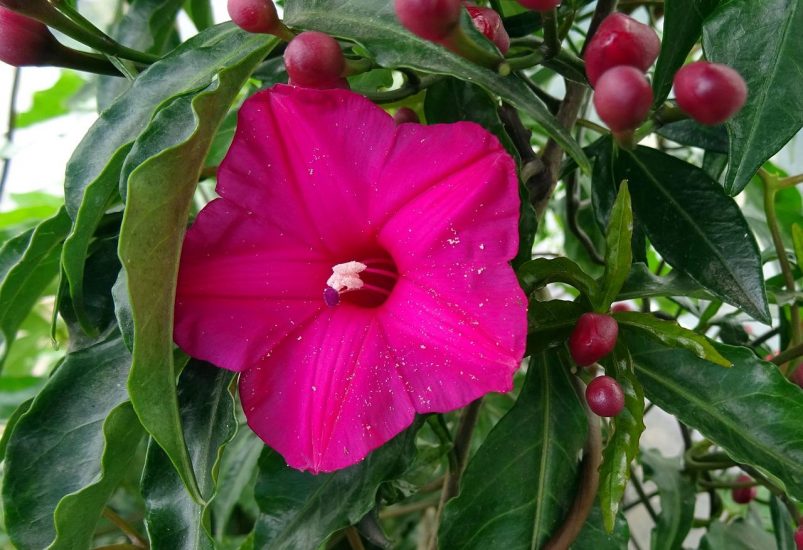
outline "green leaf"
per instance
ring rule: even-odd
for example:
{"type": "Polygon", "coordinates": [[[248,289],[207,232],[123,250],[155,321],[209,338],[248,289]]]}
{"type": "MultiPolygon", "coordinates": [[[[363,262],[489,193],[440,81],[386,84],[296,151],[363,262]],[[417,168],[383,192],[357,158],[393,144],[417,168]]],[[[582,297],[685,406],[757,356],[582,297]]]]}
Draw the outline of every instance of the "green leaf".
{"type": "Polygon", "coordinates": [[[221,68],[237,63],[249,48],[257,48],[268,43],[272,39],[259,35],[247,34],[230,24],[224,24],[199,34],[141,73],[130,89],[121,95],[109,109],[105,110],[81,142],[67,165],[65,184],[65,197],[67,210],[75,224],[63,248],[62,264],[78,314],[86,330],[91,330],[90,323],[83,318],[83,270],[88,249],[93,236],[108,206],[119,202],[118,187],[127,183],[120,178],[121,168],[134,140],[149,124],[155,112],[172,98],[204,89],[214,81],[221,68]]]}
{"type": "Polygon", "coordinates": [[[651,480],[656,486],[660,496],[660,511],[657,523],[651,533],[651,547],[656,550],[680,550],[684,541],[692,526],[696,496],[695,484],[683,472],[683,466],[679,458],[665,458],[656,450],[646,450],[641,453],[641,462],[644,469],[645,480],[651,480]]]}
{"type": "Polygon", "coordinates": [[[751,231],[735,201],[723,193],[721,186],[699,168],[659,151],[639,146],[635,151],[620,151],[616,168],[616,180],[629,180],[635,214],[654,247],[670,265],[685,272],[721,299],[740,308],[753,317],[766,322],[770,320],[759,251],[751,231]]]}
{"type": "Polygon", "coordinates": [[[33,401],[33,397],[21,403],[15,410],[5,421],[2,434],[0,437],[0,461],[4,460],[9,440],[18,421],[29,409],[33,401]]]}
{"type": "Polygon", "coordinates": [[[712,295],[708,292],[695,281],[688,276],[678,271],[672,271],[668,275],[658,276],[652,273],[645,263],[634,263],[631,268],[630,272],[616,300],[624,300],[638,298],[660,296],[683,296],[699,298],[713,299],[712,295]]]}
{"type": "Polygon", "coordinates": [[[606,235],[605,268],[600,285],[600,291],[595,301],[596,310],[602,313],[607,312],[611,304],[619,293],[629,274],[632,262],[631,242],[633,233],[633,215],[631,207],[631,200],[627,181],[621,183],[616,200],[613,205],[609,219],[606,235]]]}
{"type": "Polygon", "coordinates": [[[256,467],[260,454],[266,445],[250,430],[244,424],[231,443],[226,446],[222,456],[219,476],[218,489],[212,504],[213,516],[213,524],[215,536],[219,539],[224,535],[225,528],[234,509],[246,488],[254,485],[257,471],[256,467]]]}
{"type": "Polygon", "coordinates": [[[628,312],[620,312],[612,314],[618,323],[625,326],[626,331],[629,326],[642,331],[659,340],[667,346],[689,350],[700,358],[725,367],[730,367],[732,363],[720,354],[705,336],[680,326],[677,322],[659,319],[650,313],[628,312]]]}
{"type": "MultiPolygon", "coordinates": [[[[215,132],[241,87],[257,64],[276,43],[277,39],[237,32],[233,35],[223,34],[236,41],[223,39],[216,47],[229,46],[227,57],[218,57],[219,76],[204,90],[176,99],[160,110],[132,147],[123,167],[123,179],[128,181],[127,202],[120,234],[119,254],[125,268],[134,329],[132,366],[128,386],[132,403],[144,427],[169,456],[194,499],[201,504],[203,498],[198,489],[182,434],[175,391],[176,372],[173,362],[173,313],[179,258],[190,205],[200,171],[215,132]]],[[[214,34],[221,29],[217,27],[208,31],[214,34]]]]}
{"type": "Polygon", "coordinates": [[[62,70],[59,78],[56,83],[48,89],[39,91],[33,93],[32,104],[28,110],[17,114],[16,121],[17,129],[24,128],[60,116],[68,114],[71,108],[70,101],[83,87],[85,83],[79,74],[68,70],[62,70]]]}
{"type": "Polygon", "coordinates": [[[415,435],[419,425],[415,425],[368,455],[363,461],[351,467],[328,474],[315,475],[290,468],[281,456],[269,448],[265,448],[259,460],[259,472],[256,489],[256,498],[262,514],[257,523],[254,548],[268,548],[275,550],[313,549],[318,547],[333,533],[357,522],[375,506],[378,487],[383,483],[401,476],[411,463],[415,454],[415,435]]]}
{"type": "MultiPolygon", "coordinates": [[[[234,435],[236,428],[236,419],[234,413],[234,400],[230,392],[233,373],[199,362],[191,362],[182,372],[178,387],[178,395],[181,408],[181,419],[194,470],[198,476],[199,486],[204,497],[208,499],[214,494],[220,457],[224,446],[234,435]]],[[[146,508],[146,524],[153,549],[177,550],[214,549],[214,544],[210,536],[208,508],[195,503],[185,489],[181,479],[160,447],[152,441],[149,446],[142,479],[142,492],[146,508]]]]}
{"type": "Polygon", "coordinates": [[[540,548],[560,525],[572,501],[578,470],[578,456],[584,445],[588,426],[585,410],[573,386],[568,366],[555,351],[542,351],[532,357],[524,386],[514,406],[495,426],[471,460],[462,478],[460,495],[445,506],[438,539],[442,548],[478,549],[499,548],[540,548]]]}
{"type": "Polygon", "coordinates": [[[700,432],[725,450],[735,461],[752,465],[775,480],[797,499],[803,498],[803,427],[799,421],[803,416],[803,391],[786,380],[775,365],[761,361],[749,349],[718,345],[721,354],[733,362],[733,368],[726,369],[697,357],[689,351],[667,347],[641,332],[623,331],[621,336],[628,345],[636,364],[636,372],[650,401],[700,432]]]}
{"type": "Polygon", "coordinates": [[[727,131],[724,125],[710,126],[703,125],[691,119],[688,119],[679,121],[660,127],[656,133],[666,138],[682,145],[686,145],[701,148],[707,151],[719,153],[728,153],[729,143],[727,131]]]}
{"type": "Polygon", "coordinates": [[[803,266],[803,227],[799,224],[792,224],[792,237],[795,255],[798,266],[803,266]]]}
{"type": "Polygon", "coordinates": [[[570,548],[574,550],[627,550],[630,539],[630,530],[626,519],[623,513],[619,513],[616,517],[616,521],[612,532],[608,533],[603,526],[603,522],[602,513],[599,507],[595,506],[592,510],[581,531],[570,548]]]}
{"type": "Polygon", "coordinates": [[[20,376],[14,377],[0,376],[0,421],[3,421],[13,415],[24,402],[28,401],[36,395],[45,381],[42,377],[32,376],[20,376]]]}
{"type": "Polygon", "coordinates": [[[543,258],[538,258],[523,263],[517,271],[519,282],[527,295],[549,284],[558,282],[567,284],[572,286],[588,297],[596,296],[599,292],[596,281],[585,273],[578,265],[568,258],[560,257],[551,259],[543,258]]]}
{"type": "Polygon", "coordinates": [[[659,106],[666,100],[672,87],[673,78],[678,69],[683,65],[692,48],[700,37],[704,20],[718,4],[720,0],[664,0],[664,11],[663,39],[653,78],[654,105],[659,106]]]}
{"type": "Polygon", "coordinates": [[[803,71],[803,33],[799,32],[803,25],[803,4],[794,0],[732,0],[722,4],[703,24],[703,44],[707,60],[728,65],[740,73],[747,83],[748,97],[743,109],[726,123],[730,140],[730,162],[724,189],[733,196],[741,192],[762,164],[782,148],[803,126],[803,89],[800,85],[800,75],[803,71]]]}
{"type": "Polygon", "coordinates": [[[201,31],[214,25],[214,15],[211,0],[185,0],[184,4],[184,8],[190,18],[198,30],[201,31]]]}
{"type": "MultiPolygon", "coordinates": [[[[112,35],[118,42],[137,50],[154,54],[160,54],[164,52],[171,34],[175,32],[176,16],[185,0],[132,0],[123,16],[113,30],[112,35]]],[[[99,79],[98,102],[101,110],[105,110],[121,93],[130,87],[132,81],[117,77],[106,76],[99,79]]]]}
{"type": "Polygon", "coordinates": [[[62,208],[57,214],[37,226],[6,242],[0,249],[0,301],[3,305],[0,311],[0,369],[14,341],[19,327],[43,292],[58,274],[61,246],[69,230],[70,219],[62,208]]]}
{"type": "Polygon", "coordinates": [[[500,97],[535,120],[573,158],[584,171],[590,171],[590,164],[583,151],[567,130],[561,126],[542,102],[522,79],[515,75],[505,77],[465,59],[439,45],[411,34],[400,25],[396,18],[393,3],[383,0],[288,0],[285,9],[285,23],[293,27],[318,30],[336,36],[353,40],[367,49],[379,65],[390,68],[406,67],[430,73],[450,75],[473,83],[500,97]]]}
{"type": "Polygon", "coordinates": [[[528,309],[528,332],[527,355],[531,355],[547,348],[559,345],[566,341],[574,327],[578,319],[586,310],[577,303],[561,300],[553,300],[542,302],[532,299],[528,309]]]}
{"type": "Polygon", "coordinates": [[[607,532],[613,531],[628,481],[630,477],[630,465],[639,453],[639,439],[645,428],[643,420],[644,412],[644,392],[634,373],[632,359],[626,348],[618,345],[610,358],[604,362],[606,374],[616,379],[625,394],[625,406],[621,413],[610,420],[610,432],[603,454],[603,459],[600,469],[599,497],[604,526],[607,532]]]}
{"type": "Polygon", "coordinates": [[[4,475],[3,496],[8,532],[15,545],[21,549],[64,548],[89,547],[95,526],[108,499],[122,478],[141,439],[142,430],[127,400],[125,385],[131,358],[118,334],[89,348],[70,354],[48,382],[16,425],[8,443],[4,475]]]}
{"type": "Polygon", "coordinates": [[[775,542],[772,536],[759,526],[747,522],[742,519],[738,519],[727,525],[719,521],[713,522],[708,531],[701,541],[699,550],[746,550],[769,549],[773,548],[775,542]]]}
{"type": "Polygon", "coordinates": [[[794,539],[795,535],[795,525],[789,511],[780,500],[777,496],[770,494],[770,510],[776,544],[778,550],[796,550],[797,547],[794,539]]]}

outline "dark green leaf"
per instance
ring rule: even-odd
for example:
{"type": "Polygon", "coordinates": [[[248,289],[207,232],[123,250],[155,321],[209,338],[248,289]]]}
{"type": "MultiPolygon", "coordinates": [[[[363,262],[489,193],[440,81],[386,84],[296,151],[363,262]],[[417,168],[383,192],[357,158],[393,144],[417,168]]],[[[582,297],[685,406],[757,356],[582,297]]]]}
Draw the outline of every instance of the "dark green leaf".
{"type": "Polygon", "coordinates": [[[390,68],[405,67],[438,74],[448,74],[473,83],[502,98],[531,117],[575,159],[584,171],[590,171],[590,165],[583,151],[567,130],[561,126],[547,108],[522,79],[514,75],[503,77],[493,71],[467,60],[437,44],[413,35],[404,29],[396,19],[393,3],[383,0],[288,0],[285,11],[285,22],[291,26],[322,31],[335,36],[351,39],[363,46],[371,53],[379,65],[390,68]]]}
{"type": "Polygon", "coordinates": [[[523,263],[517,271],[519,282],[527,295],[549,284],[558,282],[571,285],[585,295],[591,297],[597,295],[599,291],[596,281],[582,271],[578,265],[568,258],[559,257],[553,259],[539,258],[523,263]]]}
{"type": "MultiPolygon", "coordinates": [[[[118,187],[127,183],[120,178],[121,168],[133,141],[146,128],[157,109],[172,98],[206,88],[215,78],[221,68],[236,63],[248,50],[267,44],[270,39],[263,36],[246,34],[229,23],[211,29],[192,38],[141,74],[129,90],[122,94],[110,108],[103,112],[79,145],[67,166],[65,185],[65,197],[67,210],[74,223],[73,230],[63,246],[62,263],[78,315],[83,319],[83,270],[89,244],[108,206],[119,201],[118,187]]],[[[88,321],[85,328],[90,329],[88,321]]]]}
{"type": "Polygon", "coordinates": [[[700,358],[725,367],[731,367],[731,361],[723,357],[705,336],[680,326],[677,322],[659,319],[650,313],[628,312],[619,312],[612,314],[619,324],[625,325],[625,330],[630,327],[645,332],[669,346],[689,350],[700,358]]]}
{"type": "Polygon", "coordinates": [[[645,427],[643,422],[644,410],[644,392],[634,373],[632,358],[625,347],[617,346],[610,358],[604,363],[606,374],[616,379],[619,383],[625,395],[625,406],[621,413],[610,420],[610,432],[603,454],[603,461],[600,467],[599,497],[604,526],[607,532],[613,531],[620,507],[630,475],[630,465],[639,452],[639,439],[645,427]]]}
{"type": "Polygon", "coordinates": [[[244,424],[231,443],[227,445],[222,456],[219,477],[218,490],[212,503],[213,515],[213,524],[215,536],[219,538],[223,535],[225,527],[241,495],[249,486],[253,487],[257,471],[256,467],[260,454],[265,446],[263,442],[249,429],[244,424]]]}
{"type": "Polygon", "coordinates": [[[130,365],[130,355],[117,334],[94,346],[69,355],[18,422],[8,443],[3,490],[6,525],[12,540],[19,549],[42,549],[54,542],[53,548],[89,548],[94,528],[109,497],[123,476],[141,438],[142,430],[127,400],[125,384],[130,365]]]}
{"type": "MultiPolygon", "coordinates": [[[[176,16],[185,0],[132,0],[123,16],[113,30],[112,35],[117,41],[139,51],[155,54],[160,54],[164,52],[169,38],[174,31],[176,22],[176,16]]],[[[130,87],[131,81],[123,78],[107,76],[99,78],[98,101],[100,110],[104,110],[124,91],[130,87]]]]}
{"type": "Polygon", "coordinates": [[[777,548],[779,550],[796,550],[797,546],[794,539],[795,535],[795,524],[793,521],[788,509],[784,505],[779,498],[774,495],[770,495],[770,511],[777,548]]]}
{"type": "Polygon", "coordinates": [[[17,330],[43,292],[58,274],[59,264],[58,260],[63,241],[69,230],[70,219],[62,208],[56,215],[40,224],[36,227],[6,242],[0,250],[0,302],[3,306],[0,310],[0,368],[3,363],[16,336],[17,330]]]}
{"type": "Polygon", "coordinates": [[[577,538],[570,548],[573,550],[627,550],[630,539],[630,530],[626,519],[623,513],[617,515],[613,531],[609,534],[603,526],[603,522],[602,513],[599,507],[595,506],[592,509],[590,514],[577,538]]]}
{"type": "Polygon", "coordinates": [[[727,525],[719,521],[712,523],[707,533],[700,542],[699,550],[745,550],[772,549],[775,541],[772,536],[760,527],[740,519],[738,519],[727,525]]]}
{"type": "MultiPolygon", "coordinates": [[[[199,362],[191,362],[183,371],[179,380],[178,394],[185,437],[202,494],[207,500],[214,494],[219,459],[224,445],[233,437],[236,427],[233,398],[229,390],[234,373],[199,362]]],[[[151,441],[148,450],[142,481],[142,492],[147,512],[145,517],[152,549],[179,550],[213,549],[214,545],[211,538],[207,508],[194,502],[185,489],[181,479],[160,447],[151,441]]]]}
{"type": "Polygon", "coordinates": [[[624,300],[636,298],[659,296],[685,296],[690,297],[712,299],[711,295],[695,281],[686,275],[678,271],[672,271],[668,275],[660,276],[654,275],[644,263],[635,263],[632,268],[616,300],[624,300]]]}
{"type": "Polygon", "coordinates": [[[653,481],[657,487],[660,497],[660,511],[658,521],[651,534],[651,547],[655,550],[678,550],[682,548],[682,544],[692,526],[696,496],[695,484],[682,471],[683,466],[679,458],[666,458],[654,450],[646,450],[641,453],[641,462],[644,469],[645,479],[653,481]]]}
{"type": "Polygon", "coordinates": [[[8,442],[15,427],[19,420],[29,409],[34,399],[30,399],[20,404],[14,412],[6,419],[2,434],[0,437],[0,461],[4,460],[8,443],[8,442]]]}
{"type": "Polygon", "coordinates": [[[654,247],[670,265],[685,272],[723,300],[743,309],[746,313],[762,321],[770,320],[759,252],[751,231],[735,201],[723,193],[720,185],[699,168],[659,151],[639,146],[634,152],[621,150],[617,161],[616,180],[628,179],[635,213],[654,247]]]}
{"type": "Polygon", "coordinates": [[[631,243],[633,232],[633,215],[631,207],[631,200],[627,182],[623,182],[620,186],[616,200],[613,205],[610,216],[606,233],[605,270],[600,285],[600,292],[595,301],[595,306],[598,312],[607,312],[611,304],[619,293],[630,271],[632,260],[631,243]]]}
{"type": "Polygon", "coordinates": [[[560,300],[553,300],[542,302],[531,300],[528,310],[528,335],[527,356],[546,349],[558,345],[567,340],[578,319],[586,310],[577,303],[560,300]]]}
{"type": "Polygon", "coordinates": [[[803,497],[803,427],[799,421],[803,416],[803,391],[786,380],[775,365],[761,361],[749,349],[718,345],[719,352],[734,364],[728,369],[700,359],[689,351],[667,347],[646,335],[633,331],[623,331],[622,335],[633,355],[637,374],[643,385],[648,399],[719,445],[736,461],[753,465],[786,487],[789,493],[797,498],[803,497]]]}
{"type": "Polygon", "coordinates": [[[696,122],[692,119],[686,119],[663,126],[657,130],[658,134],[679,144],[698,147],[708,151],[719,153],[728,153],[729,143],[727,131],[724,125],[712,126],[706,126],[696,122]]]}
{"type": "Polygon", "coordinates": [[[748,99],[743,109],[726,123],[730,140],[730,162],[724,189],[731,195],[737,195],[747,184],[760,166],[786,144],[803,126],[803,89],[800,85],[800,75],[803,71],[803,33],[799,32],[803,25],[803,4],[795,0],[731,0],[722,4],[703,24],[703,42],[705,53],[709,61],[726,64],[738,71],[746,80],[748,88],[748,99]]]}
{"type": "MultiPolygon", "coordinates": [[[[218,78],[204,90],[178,98],[160,110],[132,147],[123,167],[123,180],[128,181],[127,202],[120,234],[120,254],[126,274],[132,317],[134,322],[133,361],[128,386],[132,403],[144,427],[169,456],[195,500],[202,502],[182,434],[175,391],[175,370],[173,362],[173,312],[179,257],[190,205],[201,168],[216,130],[240,89],[256,65],[276,43],[277,39],[237,33],[235,44],[223,39],[217,47],[228,45],[231,49],[226,57],[218,57],[218,78]]],[[[218,27],[207,32],[219,33],[218,27]]]]}
{"type": "Polygon", "coordinates": [[[542,351],[532,357],[524,386],[513,408],[499,421],[471,460],[463,476],[460,495],[448,503],[445,509],[439,535],[440,546],[444,549],[539,548],[549,539],[561,522],[572,501],[578,468],[578,456],[586,441],[587,423],[585,411],[574,389],[568,367],[555,352],[542,351]]]}
{"type": "Polygon", "coordinates": [[[86,82],[76,73],[71,71],[63,70],[59,78],[53,86],[45,90],[39,91],[33,94],[31,107],[27,111],[17,114],[16,123],[17,129],[22,128],[60,116],[68,114],[70,110],[69,102],[83,87],[86,82]]]}
{"type": "Polygon", "coordinates": [[[262,514],[257,523],[254,548],[269,548],[273,550],[315,549],[335,531],[356,523],[374,507],[378,488],[382,483],[399,477],[409,466],[415,454],[414,442],[417,429],[415,425],[367,456],[361,463],[333,473],[315,475],[289,468],[283,458],[269,448],[265,448],[259,460],[259,473],[256,489],[256,497],[262,514]]]}
{"type": "Polygon", "coordinates": [[[34,376],[12,377],[4,376],[0,376],[0,421],[6,419],[13,415],[21,406],[24,402],[28,401],[36,395],[45,381],[43,378],[34,376]]]}
{"type": "Polygon", "coordinates": [[[669,94],[674,76],[677,71],[684,63],[692,48],[700,37],[704,20],[718,4],[720,0],[664,0],[664,14],[663,39],[660,53],[653,78],[654,102],[656,106],[662,104],[669,94]]]}

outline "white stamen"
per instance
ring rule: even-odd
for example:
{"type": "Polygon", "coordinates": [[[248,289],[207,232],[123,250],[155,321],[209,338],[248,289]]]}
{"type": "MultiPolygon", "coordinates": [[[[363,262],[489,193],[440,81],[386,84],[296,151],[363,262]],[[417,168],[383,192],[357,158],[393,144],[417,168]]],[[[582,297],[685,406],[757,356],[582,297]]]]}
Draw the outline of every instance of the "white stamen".
{"type": "Polygon", "coordinates": [[[343,292],[357,290],[363,287],[364,283],[360,278],[359,274],[367,269],[367,265],[356,261],[351,261],[344,263],[338,264],[332,267],[333,273],[327,281],[327,285],[333,288],[339,292],[343,292]]]}

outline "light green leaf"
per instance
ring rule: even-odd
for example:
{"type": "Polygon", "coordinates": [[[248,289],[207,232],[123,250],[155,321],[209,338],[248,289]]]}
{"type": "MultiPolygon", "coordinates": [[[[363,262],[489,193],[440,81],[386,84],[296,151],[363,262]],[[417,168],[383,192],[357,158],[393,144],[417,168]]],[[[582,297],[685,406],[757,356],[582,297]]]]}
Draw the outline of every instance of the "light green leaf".
{"type": "Polygon", "coordinates": [[[773,537],[759,526],[747,522],[742,519],[738,519],[727,525],[719,521],[713,522],[708,531],[701,541],[699,550],[745,550],[772,549],[775,541],[773,537]]]}
{"type": "Polygon", "coordinates": [[[219,539],[223,536],[226,525],[243,492],[250,486],[252,491],[257,471],[256,467],[260,455],[266,445],[244,424],[238,431],[233,441],[225,447],[221,462],[218,489],[212,504],[214,534],[219,539]]]}
{"type": "Polygon", "coordinates": [[[85,81],[77,73],[67,70],[62,70],[59,78],[53,86],[45,90],[34,92],[31,107],[26,111],[17,114],[16,123],[16,128],[23,128],[60,116],[68,114],[71,108],[70,101],[83,88],[85,81]]]}
{"type": "Polygon", "coordinates": [[[595,297],[599,292],[598,286],[595,280],[588,275],[574,262],[568,258],[559,257],[550,259],[544,258],[538,258],[523,263],[516,272],[519,282],[527,295],[549,284],[558,282],[567,284],[572,286],[588,297],[595,297]]]}
{"type": "Polygon", "coordinates": [[[667,345],[673,347],[687,349],[702,359],[706,360],[724,367],[730,367],[732,362],[722,356],[706,337],[693,331],[683,328],[676,322],[659,319],[650,313],[628,312],[617,312],[612,315],[621,325],[643,331],[667,345]]]}
{"type": "Polygon", "coordinates": [[[604,363],[606,374],[616,379],[625,394],[625,406],[621,413],[610,420],[608,441],[603,452],[603,459],[600,469],[599,497],[604,526],[607,532],[613,532],[620,507],[630,475],[630,465],[639,453],[639,439],[645,428],[643,420],[644,412],[644,393],[640,383],[635,377],[632,359],[625,346],[617,346],[612,355],[604,363]]]}
{"type": "Polygon", "coordinates": [[[631,243],[633,232],[633,216],[628,183],[625,181],[620,184],[616,200],[610,213],[606,234],[605,270],[600,283],[600,291],[595,300],[595,305],[598,312],[603,313],[607,312],[611,304],[619,293],[630,272],[632,261],[631,243]]]}
{"type": "Polygon", "coordinates": [[[795,540],[795,524],[788,510],[777,496],[770,494],[770,511],[777,548],[779,550],[796,550],[797,546],[795,540]]]}

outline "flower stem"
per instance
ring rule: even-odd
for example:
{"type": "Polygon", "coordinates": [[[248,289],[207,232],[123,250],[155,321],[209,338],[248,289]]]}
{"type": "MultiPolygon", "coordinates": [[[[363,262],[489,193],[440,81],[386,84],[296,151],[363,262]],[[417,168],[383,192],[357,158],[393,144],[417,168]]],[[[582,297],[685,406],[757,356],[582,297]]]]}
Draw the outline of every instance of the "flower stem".
{"type": "Polygon", "coordinates": [[[783,189],[793,187],[803,182],[803,174],[799,174],[797,175],[791,176],[779,179],[776,183],[776,189],[783,189]]]}

